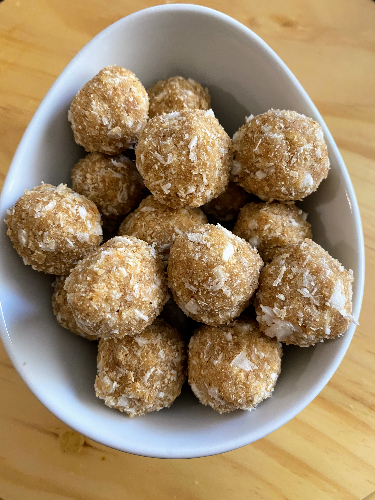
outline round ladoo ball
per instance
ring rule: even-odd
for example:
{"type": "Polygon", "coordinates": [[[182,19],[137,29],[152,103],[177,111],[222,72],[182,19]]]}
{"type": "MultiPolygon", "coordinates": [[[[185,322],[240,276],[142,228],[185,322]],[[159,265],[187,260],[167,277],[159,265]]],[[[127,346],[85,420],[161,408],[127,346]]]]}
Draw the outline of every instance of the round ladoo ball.
{"type": "Polygon", "coordinates": [[[119,235],[128,235],[133,236],[145,241],[154,247],[164,261],[168,261],[170,248],[178,235],[190,230],[195,226],[207,223],[207,219],[203,212],[198,208],[187,207],[174,209],[160,203],[151,194],[141,202],[140,206],[125,219],[121,225],[119,231],[119,235]]]}
{"type": "Polygon", "coordinates": [[[101,213],[103,218],[104,224],[115,225],[120,218],[126,215],[136,207],[145,195],[145,187],[133,161],[123,155],[119,155],[112,157],[99,153],[90,153],[76,164],[72,171],[72,179],[73,189],[77,192],[84,195],[89,199],[94,202],[101,213]]]}
{"type": "Polygon", "coordinates": [[[233,138],[234,156],[232,174],[237,175],[239,184],[247,191],[253,193],[265,201],[272,199],[282,201],[303,199],[317,189],[322,180],[327,177],[329,169],[329,161],[327,148],[321,126],[312,119],[293,111],[283,111],[271,109],[265,113],[249,119],[236,133],[233,138]]]}
{"type": "Polygon", "coordinates": [[[175,111],[192,110],[197,109],[206,110],[210,109],[210,97],[208,89],[203,87],[191,78],[188,79],[178,76],[163,80],[158,82],[148,90],[149,102],[150,100],[149,115],[150,118],[165,113],[170,113],[175,111]]]}
{"type": "Polygon", "coordinates": [[[136,150],[136,165],[144,180],[145,184],[159,202],[163,203],[173,208],[184,206],[199,207],[224,192],[228,184],[232,158],[231,153],[231,143],[230,139],[215,117],[212,111],[193,110],[160,115],[149,120],[141,135],[136,150]]]}
{"type": "Polygon", "coordinates": [[[166,277],[164,271],[164,266],[152,247],[145,242],[133,237],[114,237],[104,244],[97,250],[78,263],[67,279],[64,287],[67,293],[67,299],[79,328],[88,334],[107,338],[116,337],[120,338],[126,335],[136,335],[145,329],[160,313],[168,298],[166,277]]]}
{"type": "Polygon", "coordinates": [[[215,226],[207,224],[178,237],[171,248],[168,269],[169,284],[176,302],[185,313],[195,320],[210,325],[218,325],[228,323],[239,315],[249,304],[258,284],[259,273],[263,263],[256,249],[252,248],[247,242],[228,231],[219,225],[215,226]]]}
{"type": "Polygon", "coordinates": [[[306,220],[307,215],[303,212],[291,202],[285,204],[277,202],[269,203],[259,203],[251,203],[244,206],[241,211],[233,231],[238,236],[248,241],[252,246],[257,248],[264,262],[270,262],[278,251],[289,244],[296,243],[312,236],[311,230],[311,226],[306,220]]]}
{"type": "Polygon", "coordinates": [[[43,184],[30,190],[26,190],[13,207],[7,211],[7,217],[5,221],[8,227],[7,232],[16,250],[26,265],[31,265],[34,270],[41,271],[49,274],[62,275],[68,274],[72,267],[86,255],[98,247],[102,240],[101,218],[98,210],[94,204],[84,196],[79,195],[63,184],[56,187],[49,184],[43,184]]]}
{"type": "Polygon", "coordinates": [[[226,191],[202,207],[202,209],[207,215],[211,215],[217,220],[225,222],[235,219],[243,206],[250,201],[251,196],[244,189],[234,182],[230,182],[226,191]]]}
{"type": "Polygon", "coordinates": [[[89,152],[98,152],[113,155],[123,151],[136,143],[148,117],[149,102],[147,93],[142,84],[132,72],[119,66],[108,66],[100,71],[96,76],[86,83],[73,99],[68,115],[76,142],[84,147],[89,152]]]}
{"type": "Polygon", "coordinates": [[[268,337],[274,337],[287,344],[293,344],[305,347],[336,337],[344,333],[353,319],[351,315],[352,305],[352,288],[353,276],[352,271],[348,271],[336,260],[328,254],[325,250],[312,240],[306,239],[305,241],[286,247],[262,270],[259,287],[254,303],[260,328],[268,337]]]}
{"type": "Polygon", "coordinates": [[[106,405],[126,413],[131,417],[138,416],[170,406],[181,392],[181,388],[186,377],[186,361],[185,346],[177,330],[173,328],[161,319],[156,319],[154,323],[146,328],[143,332],[134,337],[125,337],[121,339],[101,339],[99,343],[98,356],[98,372],[95,383],[96,396],[104,400],[106,405]]]}
{"type": "Polygon", "coordinates": [[[54,291],[52,297],[52,301],[53,311],[59,324],[64,328],[68,330],[77,335],[81,336],[90,340],[94,340],[98,339],[98,335],[89,335],[79,328],[77,324],[72,311],[68,303],[67,298],[67,294],[64,288],[66,277],[62,276],[57,278],[53,284],[54,291]]]}
{"type": "Polygon", "coordinates": [[[279,342],[262,335],[256,322],[252,320],[243,320],[239,319],[229,324],[216,327],[210,326],[202,326],[194,334],[189,343],[188,370],[189,383],[195,395],[202,404],[210,406],[220,413],[224,413],[239,409],[250,410],[254,408],[262,401],[271,396],[281,369],[282,348],[279,342]]]}

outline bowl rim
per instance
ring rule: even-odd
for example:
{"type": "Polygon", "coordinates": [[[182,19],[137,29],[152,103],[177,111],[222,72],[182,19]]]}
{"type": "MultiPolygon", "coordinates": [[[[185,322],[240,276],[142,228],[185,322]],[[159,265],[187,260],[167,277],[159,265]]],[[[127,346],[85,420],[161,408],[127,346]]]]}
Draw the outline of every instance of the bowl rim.
{"type": "MultiPolygon", "coordinates": [[[[207,7],[191,4],[168,4],[146,8],[128,15],[116,21],[100,32],[86,44],[72,59],[59,75],[42,100],[27,127],[17,148],[6,177],[0,197],[0,211],[9,207],[3,207],[6,195],[15,181],[15,172],[19,157],[35,123],[53,98],[60,82],[70,70],[77,56],[83,54],[88,51],[93,43],[103,39],[113,31],[118,29],[122,24],[155,13],[182,12],[193,12],[207,16],[229,24],[247,36],[261,51],[265,52],[282,71],[286,74],[302,97],[315,111],[315,115],[323,128],[326,141],[335,157],[346,188],[348,201],[351,207],[355,222],[358,269],[356,277],[356,292],[353,302],[353,317],[358,318],[360,313],[364,288],[365,266],[364,240],[359,209],[352,183],[344,162],[336,144],[322,117],[305,90],[291,71],[276,53],[256,34],[240,22],[221,12],[207,7]]],[[[172,450],[156,449],[149,445],[149,449],[143,444],[124,447],[119,447],[114,440],[105,439],[86,431],[85,426],[73,416],[66,414],[62,416],[55,410],[54,405],[48,398],[40,395],[38,391],[38,387],[28,376],[27,370],[13,349],[13,344],[6,325],[2,306],[0,301],[1,320],[0,325],[0,335],[5,349],[13,365],[23,381],[39,401],[55,416],[71,428],[93,440],[117,450],[138,455],[159,458],[195,458],[223,453],[242,447],[266,436],[292,419],[306,407],[320,392],[331,378],[345,355],[355,331],[355,325],[351,324],[344,337],[339,350],[335,353],[330,366],[326,371],[325,376],[314,384],[293,408],[282,417],[277,418],[264,429],[250,439],[246,433],[239,438],[224,441],[210,447],[205,446],[201,448],[195,444],[183,452],[176,449],[172,450]]]]}

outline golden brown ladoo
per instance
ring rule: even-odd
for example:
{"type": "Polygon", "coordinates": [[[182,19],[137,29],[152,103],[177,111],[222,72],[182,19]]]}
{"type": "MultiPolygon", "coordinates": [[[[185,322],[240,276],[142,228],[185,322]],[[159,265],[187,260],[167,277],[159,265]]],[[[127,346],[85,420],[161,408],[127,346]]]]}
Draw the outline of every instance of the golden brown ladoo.
{"type": "Polygon", "coordinates": [[[76,142],[84,147],[89,152],[99,152],[114,155],[123,151],[135,144],[147,120],[149,106],[148,95],[142,84],[132,72],[119,66],[107,66],[82,87],[72,101],[68,115],[76,142]]]}
{"type": "Polygon", "coordinates": [[[85,196],[95,203],[102,215],[103,221],[105,226],[109,226],[116,225],[117,221],[126,215],[136,207],[145,195],[146,189],[133,161],[121,154],[112,157],[99,153],[90,153],[76,164],[72,170],[72,184],[75,191],[85,196]]]}
{"type": "Polygon", "coordinates": [[[78,263],[65,282],[65,289],[67,293],[67,300],[79,328],[88,334],[108,338],[116,337],[120,338],[126,335],[137,335],[153,322],[160,313],[168,298],[167,283],[162,262],[152,247],[145,242],[136,238],[123,236],[112,238],[97,250],[78,263]]]}
{"type": "Polygon", "coordinates": [[[261,272],[260,282],[254,303],[260,328],[268,337],[274,337],[287,344],[293,344],[305,347],[321,342],[326,339],[332,339],[344,333],[352,319],[352,289],[353,275],[352,271],[348,271],[319,245],[311,240],[307,239],[301,242],[289,246],[282,250],[261,272]]]}
{"type": "Polygon", "coordinates": [[[202,209],[206,214],[213,216],[216,220],[224,222],[234,220],[244,205],[250,201],[251,197],[244,189],[234,182],[229,182],[228,186],[225,192],[220,195],[203,206],[202,209]]]}
{"type": "Polygon", "coordinates": [[[182,385],[186,377],[186,361],[185,346],[177,330],[168,325],[164,320],[156,319],[153,324],[147,327],[144,331],[133,337],[125,337],[121,339],[101,339],[99,343],[98,356],[98,372],[95,383],[96,396],[103,399],[106,405],[126,413],[131,417],[138,416],[170,406],[180,393],[182,385]]]}
{"type": "Polygon", "coordinates": [[[282,348],[279,342],[262,335],[256,322],[252,320],[239,319],[229,324],[216,327],[210,326],[201,326],[194,334],[189,343],[188,360],[188,371],[189,383],[194,393],[202,404],[211,406],[215,410],[221,413],[229,412],[237,409],[250,410],[254,408],[262,401],[271,396],[281,369],[282,348]]]}
{"type": "Polygon", "coordinates": [[[68,330],[77,335],[81,336],[90,340],[95,340],[99,338],[97,335],[88,335],[85,331],[81,330],[77,324],[72,311],[68,303],[67,298],[67,294],[64,288],[65,283],[67,276],[57,277],[53,285],[54,290],[52,297],[52,303],[53,311],[59,324],[64,328],[68,330]]]}
{"type": "Polygon", "coordinates": [[[271,109],[265,113],[249,119],[236,133],[233,137],[234,158],[232,174],[237,176],[239,184],[247,191],[253,193],[265,201],[272,199],[283,201],[303,199],[317,189],[322,180],[327,177],[329,168],[329,161],[327,148],[321,126],[312,119],[293,111],[277,110],[271,109]]]}
{"type": "Polygon", "coordinates": [[[194,227],[207,223],[207,218],[199,208],[183,207],[175,209],[169,207],[155,200],[154,196],[150,195],[142,201],[139,207],[124,220],[119,229],[119,235],[128,235],[133,236],[145,241],[154,247],[164,261],[168,261],[170,248],[178,235],[190,230],[194,227]]]}
{"type": "Polygon", "coordinates": [[[211,325],[218,325],[228,323],[239,315],[248,305],[258,285],[259,274],[263,263],[256,249],[252,248],[246,241],[234,235],[219,225],[206,225],[195,228],[177,238],[171,249],[169,258],[168,273],[169,284],[176,302],[183,311],[194,320],[211,325]]]}
{"type": "Polygon", "coordinates": [[[8,227],[7,232],[17,252],[22,258],[24,263],[31,266],[35,270],[57,275],[66,275],[76,263],[86,255],[99,246],[102,240],[101,218],[99,212],[94,204],[84,196],[79,195],[63,184],[56,187],[49,184],[43,184],[30,190],[25,190],[24,195],[19,198],[14,206],[7,211],[7,217],[5,221],[8,227]]]}
{"type": "Polygon", "coordinates": [[[257,249],[264,262],[270,262],[273,258],[276,252],[287,245],[293,243],[312,237],[311,226],[306,220],[307,214],[303,213],[292,201],[287,204],[278,202],[266,203],[261,202],[248,204],[243,207],[233,230],[233,233],[246,240],[257,249]]]}
{"type": "Polygon", "coordinates": [[[232,158],[230,139],[215,117],[212,111],[193,110],[160,115],[149,120],[141,135],[136,150],[136,165],[147,187],[158,201],[174,208],[187,206],[199,207],[224,192],[228,184],[232,158]]]}
{"type": "Polygon", "coordinates": [[[176,76],[168,79],[159,81],[152,87],[148,91],[150,105],[149,110],[149,117],[153,118],[154,116],[175,111],[191,110],[196,109],[206,110],[210,109],[210,97],[208,89],[203,87],[197,82],[190,78],[186,79],[180,76],[176,76]]]}

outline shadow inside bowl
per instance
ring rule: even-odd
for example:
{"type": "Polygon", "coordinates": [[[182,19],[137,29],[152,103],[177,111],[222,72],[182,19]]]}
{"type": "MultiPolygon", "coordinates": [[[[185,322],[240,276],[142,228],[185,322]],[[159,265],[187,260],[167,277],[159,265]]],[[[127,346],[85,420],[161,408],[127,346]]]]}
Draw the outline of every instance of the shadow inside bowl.
{"type": "Polygon", "coordinates": [[[231,138],[236,131],[245,123],[245,116],[250,115],[251,111],[240,103],[233,93],[226,91],[218,85],[211,84],[209,88],[211,96],[211,104],[216,116],[220,123],[231,138]]]}

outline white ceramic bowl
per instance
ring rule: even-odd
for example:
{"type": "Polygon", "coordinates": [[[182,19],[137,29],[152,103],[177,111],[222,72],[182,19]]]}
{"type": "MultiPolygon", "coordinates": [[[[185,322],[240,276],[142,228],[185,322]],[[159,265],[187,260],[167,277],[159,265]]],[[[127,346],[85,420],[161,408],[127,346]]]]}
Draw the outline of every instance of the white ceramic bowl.
{"type": "MultiPolygon", "coordinates": [[[[70,102],[78,90],[104,66],[115,64],[131,69],[147,88],[158,80],[177,75],[193,78],[210,88],[215,114],[230,135],[243,123],[245,115],[262,113],[270,108],[292,109],[312,117],[323,125],[332,167],[327,180],[305,202],[316,241],[354,272],[354,316],[359,317],[364,278],[364,249],[360,218],[355,196],[346,168],[335,144],[319,113],[296,79],[278,57],[260,38],[238,22],[216,11],[194,5],[165,5],[144,10],[120,20],[103,31],[82,49],[57,79],[33,117],[18,148],[3,188],[0,207],[1,219],[26,188],[32,188],[43,181],[55,184],[70,181],[70,169],[85,152],[74,143],[67,115],[70,102]]],[[[146,456],[176,458],[198,457],[228,451],[260,439],[294,417],[318,394],[336,370],[348,347],[354,332],[353,324],[342,338],[306,349],[295,347],[285,348],[281,375],[273,396],[252,412],[240,411],[220,415],[199,403],[187,388],[170,409],[132,419],[108,408],[95,397],[93,386],[96,372],[96,346],[60,328],[53,315],[51,305],[51,277],[36,272],[24,265],[14,250],[2,223],[0,237],[0,270],[1,332],[4,345],[16,369],[36,397],[53,413],[72,428],[97,441],[117,449],[146,456]]]]}

